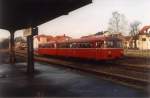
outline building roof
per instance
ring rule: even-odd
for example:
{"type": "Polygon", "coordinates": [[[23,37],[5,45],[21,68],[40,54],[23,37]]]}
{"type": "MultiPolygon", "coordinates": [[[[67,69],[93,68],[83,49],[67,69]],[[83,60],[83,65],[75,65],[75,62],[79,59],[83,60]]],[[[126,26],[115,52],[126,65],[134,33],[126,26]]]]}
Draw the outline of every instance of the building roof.
{"type": "Polygon", "coordinates": [[[55,42],[56,41],[62,41],[67,39],[71,39],[71,37],[67,36],[64,34],[65,35],[61,35],[54,37],[55,42]]]}
{"type": "Polygon", "coordinates": [[[53,41],[54,39],[54,37],[49,35],[48,37],[47,35],[47,41],[50,42],[48,41],[53,41]]]}
{"type": "Polygon", "coordinates": [[[36,39],[40,40],[40,38],[47,38],[49,36],[42,34],[40,35],[38,35],[33,38],[38,38],[36,39]]]}
{"type": "Polygon", "coordinates": [[[0,4],[3,6],[0,6],[0,29],[13,30],[17,30],[27,28],[32,26],[33,27],[37,26],[53,19],[62,15],[68,15],[69,12],[79,8],[88,4],[92,2],[92,0],[0,0],[0,4]]]}
{"type": "Polygon", "coordinates": [[[149,28],[150,30],[150,25],[146,26],[145,26],[140,30],[139,34],[143,34],[148,31],[149,28]]]}
{"type": "Polygon", "coordinates": [[[33,38],[37,38],[38,40],[39,42],[40,40],[40,38],[46,38],[48,42],[51,41],[62,41],[67,39],[71,39],[71,37],[67,36],[64,34],[65,35],[61,35],[54,37],[50,35],[38,35],[33,38]]]}

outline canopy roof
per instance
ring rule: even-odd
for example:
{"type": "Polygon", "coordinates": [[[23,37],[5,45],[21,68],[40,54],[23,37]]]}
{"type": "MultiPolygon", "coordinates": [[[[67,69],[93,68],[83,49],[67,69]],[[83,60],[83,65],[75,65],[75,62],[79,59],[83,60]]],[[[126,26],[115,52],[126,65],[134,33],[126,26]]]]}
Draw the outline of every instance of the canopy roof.
{"type": "Polygon", "coordinates": [[[92,2],[92,0],[0,0],[0,4],[3,4],[1,5],[0,6],[0,29],[12,30],[16,30],[30,27],[30,26],[34,27],[44,23],[62,15],[67,15],[69,12],[79,8],[88,4],[92,2]]]}

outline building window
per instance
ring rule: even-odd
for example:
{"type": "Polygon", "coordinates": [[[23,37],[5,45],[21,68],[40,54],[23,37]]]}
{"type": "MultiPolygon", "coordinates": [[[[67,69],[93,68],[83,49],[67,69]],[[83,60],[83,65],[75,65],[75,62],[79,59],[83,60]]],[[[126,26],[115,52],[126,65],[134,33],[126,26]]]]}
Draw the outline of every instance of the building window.
{"type": "Polygon", "coordinates": [[[146,38],[142,38],[142,41],[146,41],[146,38]]]}

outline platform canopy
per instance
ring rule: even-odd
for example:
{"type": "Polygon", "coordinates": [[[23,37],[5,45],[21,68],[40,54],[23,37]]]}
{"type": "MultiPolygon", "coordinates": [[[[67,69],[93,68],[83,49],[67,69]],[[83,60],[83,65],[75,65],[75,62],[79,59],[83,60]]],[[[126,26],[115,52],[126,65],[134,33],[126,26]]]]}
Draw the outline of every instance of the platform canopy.
{"type": "Polygon", "coordinates": [[[30,26],[34,27],[44,23],[62,15],[67,15],[69,12],[79,8],[88,4],[92,2],[92,0],[0,0],[0,29],[13,30],[17,30],[30,27],[30,26]]]}

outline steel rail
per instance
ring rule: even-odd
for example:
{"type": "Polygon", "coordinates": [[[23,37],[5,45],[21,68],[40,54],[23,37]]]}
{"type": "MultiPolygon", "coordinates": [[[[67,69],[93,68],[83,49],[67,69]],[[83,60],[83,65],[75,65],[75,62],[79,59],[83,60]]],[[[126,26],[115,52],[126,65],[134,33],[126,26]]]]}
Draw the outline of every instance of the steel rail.
{"type": "MultiPolygon", "coordinates": [[[[112,71],[113,72],[111,72],[107,70],[103,70],[103,67],[102,69],[100,65],[100,69],[95,68],[92,66],[88,64],[84,64],[80,63],[67,61],[58,59],[53,59],[41,57],[35,57],[35,61],[40,62],[44,62],[56,65],[60,65],[66,67],[72,68],[73,69],[82,71],[95,74],[99,76],[104,79],[113,81],[119,83],[129,86],[131,86],[135,88],[141,89],[145,89],[144,90],[150,85],[150,81],[148,77],[147,79],[141,78],[140,77],[138,78],[133,76],[129,74],[129,75],[122,73],[116,73],[112,71]]],[[[132,68],[131,66],[129,67],[124,66],[124,65],[120,67],[120,65],[117,65],[118,69],[125,68],[125,69],[127,72],[127,73],[131,70],[136,72],[137,71],[139,70],[139,67],[134,67],[132,68]]],[[[26,58],[28,56],[26,55],[25,54],[25,53],[17,51],[16,54],[16,55],[21,56],[26,58]]],[[[144,73],[142,74],[145,75],[149,76],[148,74],[150,73],[147,73],[141,69],[140,68],[140,73],[144,73]]],[[[116,67],[115,65],[114,68],[116,67]]],[[[108,64],[110,64],[109,62],[108,64]]]]}

